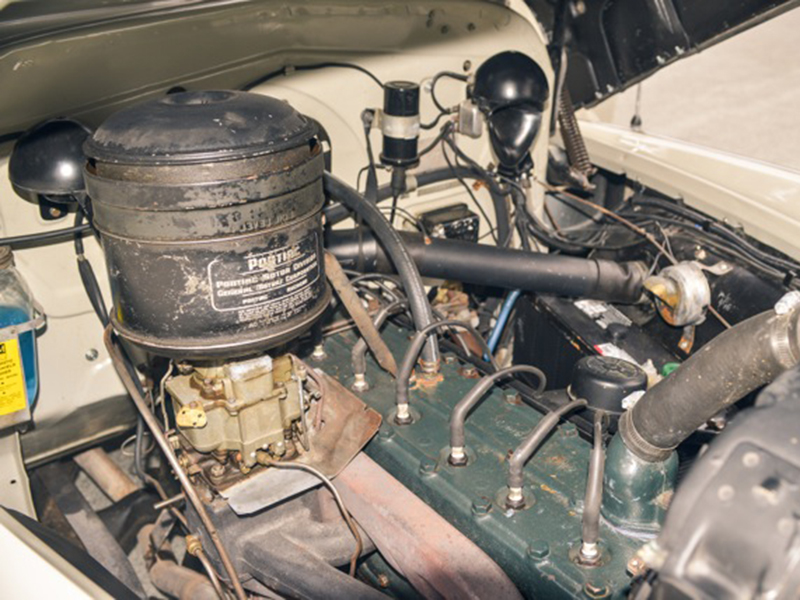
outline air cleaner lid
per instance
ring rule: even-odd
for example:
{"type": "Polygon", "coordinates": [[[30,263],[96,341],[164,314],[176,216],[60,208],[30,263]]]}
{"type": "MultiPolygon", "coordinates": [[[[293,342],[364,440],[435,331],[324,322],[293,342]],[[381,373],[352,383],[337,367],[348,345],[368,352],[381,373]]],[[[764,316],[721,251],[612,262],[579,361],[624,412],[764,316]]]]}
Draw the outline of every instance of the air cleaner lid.
{"type": "Polygon", "coordinates": [[[279,152],[305,144],[316,134],[316,126],[284,101],[259,94],[233,91],[194,91],[170,95],[121,110],[106,120],[86,143],[84,149],[88,157],[103,162],[143,165],[180,164],[223,161],[246,158],[279,152]]]}

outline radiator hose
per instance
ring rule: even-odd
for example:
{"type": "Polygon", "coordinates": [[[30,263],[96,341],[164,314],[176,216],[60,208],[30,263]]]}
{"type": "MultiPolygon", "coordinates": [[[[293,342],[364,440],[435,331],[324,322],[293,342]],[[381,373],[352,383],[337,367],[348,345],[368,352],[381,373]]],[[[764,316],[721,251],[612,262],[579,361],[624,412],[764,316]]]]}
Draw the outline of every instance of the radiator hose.
{"type": "Polygon", "coordinates": [[[771,310],[752,317],[723,332],[686,361],[666,379],[657,385],[620,419],[619,432],[626,447],[641,459],[652,462],[665,461],[676,447],[711,417],[758,388],[770,382],[786,370],[800,363],[800,310],[796,307],[782,315],[771,310]]]}

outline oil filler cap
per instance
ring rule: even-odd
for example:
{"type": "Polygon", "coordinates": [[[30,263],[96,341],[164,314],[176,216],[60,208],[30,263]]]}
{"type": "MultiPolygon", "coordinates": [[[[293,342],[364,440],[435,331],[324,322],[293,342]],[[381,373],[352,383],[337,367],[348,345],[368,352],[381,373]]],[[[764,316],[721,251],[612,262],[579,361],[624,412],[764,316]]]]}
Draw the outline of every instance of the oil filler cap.
{"type": "Polygon", "coordinates": [[[569,393],[573,397],[587,400],[589,409],[602,410],[616,416],[623,412],[623,400],[632,394],[647,391],[647,375],[641,367],[630,362],[617,358],[602,356],[589,356],[579,359],[574,368],[569,393]]]}

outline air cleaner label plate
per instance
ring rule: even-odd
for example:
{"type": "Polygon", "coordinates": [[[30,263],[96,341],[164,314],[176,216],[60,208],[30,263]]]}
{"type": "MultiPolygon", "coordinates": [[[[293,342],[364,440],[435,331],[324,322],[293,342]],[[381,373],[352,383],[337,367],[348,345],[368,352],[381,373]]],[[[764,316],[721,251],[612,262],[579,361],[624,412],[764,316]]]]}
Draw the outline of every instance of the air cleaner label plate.
{"type": "Polygon", "coordinates": [[[316,285],[322,275],[318,234],[314,230],[293,243],[269,250],[252,250],[242,254],[226,254],[215,259],[208,265],[208,275],[211,291],[213,308],[218,312],[239,311],[240,320],[247,321],[257,319],[284,320],[304,311],[316,298],[316,285]]]}

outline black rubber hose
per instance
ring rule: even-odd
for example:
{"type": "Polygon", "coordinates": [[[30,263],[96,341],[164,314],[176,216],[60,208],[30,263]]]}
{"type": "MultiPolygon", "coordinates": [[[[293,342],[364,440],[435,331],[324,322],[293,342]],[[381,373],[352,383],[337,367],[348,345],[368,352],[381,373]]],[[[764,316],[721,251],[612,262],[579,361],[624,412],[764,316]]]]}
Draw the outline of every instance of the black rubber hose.
{"type": "MultiPolygon", "coordinates": [[[[411,312],[417,331],[433,324],[435,319],[418,270],[402,239],[377,207],[368,201],[357,191],[326,171],[323,179],[325,191],[330,196],[340,201],[352,211],[361,217],[370,228],[390,259],[401,279],[403,287],[408,299],[411,312]]],[[[428,370],[437,370],[439,362],[439,352],[436,337],[432,336],[428,340],[423,351],[424,368],[428,370]]]]}
{"type": "Polygon", "coordinates": [[[495,189],[490,188],[490,192],[495,214],[498,246],[507,247],[511,241],[511,221],[508,204],[507,194],[495,189]]]}
{"type": "Polygon", "coordinates": [[[63,238],[77,234],[80,234],[90,230],[91,226],[88,224],[81,225],[55,230],[8,237],[4,238],[0,238],[0,245],[9,245],[13,246],[23,244],[41,242],[47,242],[54,241],[59,238],[63,238]]]}
{"type": "Polygon", "coordinates": [[[800,363],[800,309],[796,308],[785,314],[778,314],[772,309],[744,321],[725,331],[700,349],[667,378],[650,390],[620,419],[619,432],[627,448],[644,460],[653,462],[665,460],[676,447],[711,417],[756,389],[770,382],[787,369],[800,363]]]}
{"type": "MultiPolygon", "coordinates": [[[[571,297],[577,297],[616,302],[633,303],[641,299],[646,269],[641,262],[620,262],[531,252],[463,241],[425,237],[415,232],[398,232],[422,276],[459,281],[471,284],[571,297]]],[[[365,272],[393,272],[391,263],[375,239],[367,233],[356,230],[333,230],[326,233],[326,249],[334,254],[344,268],[356,269],[360,263],[365,272]]]]}

